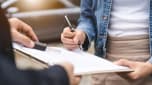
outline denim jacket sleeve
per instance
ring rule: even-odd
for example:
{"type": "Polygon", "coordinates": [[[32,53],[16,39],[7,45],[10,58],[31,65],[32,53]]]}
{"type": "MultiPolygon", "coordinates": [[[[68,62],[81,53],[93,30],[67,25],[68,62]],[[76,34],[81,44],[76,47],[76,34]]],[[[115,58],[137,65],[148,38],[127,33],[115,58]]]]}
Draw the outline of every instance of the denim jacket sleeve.
{"type": "Polygon", "coordinates": [[[81,0],[81,9],[79,23],[77,28],[85,32],[87,37],[86,41],[87,39],[89,43],[83,43],[86,44],[82,46],[85,46],[82,48],[87,49],[88,49],[89,45],[90,47],[90,43],[94,38],[96,33],[95,30],[95,22],[94,18],[95,20],[94,16],[95,18],[94,13],[92,9],[92,4],[93,0],[81,0]]]}

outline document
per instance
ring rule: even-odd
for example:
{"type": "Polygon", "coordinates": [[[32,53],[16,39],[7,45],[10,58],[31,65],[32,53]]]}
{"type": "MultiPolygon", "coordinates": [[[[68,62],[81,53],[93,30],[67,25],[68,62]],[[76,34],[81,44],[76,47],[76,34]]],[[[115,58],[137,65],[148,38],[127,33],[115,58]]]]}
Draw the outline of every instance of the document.
{"type": "Polygon", "coordinates": [[[116,65],[111,62],[107,60],[86,52],[84,52],[80,50],[70,51],[64,48],[58,47],[47,47],[46,51],[42,51],[34,49],[24,47],[24,46],[14,43],[13,45],[14,49],[15,49],[30,56],[31,56],[36,59],[44,62],[48,64],[48,65],[52,65],[60,62],[64,62],[66,61],[72,63],[74,67],[74,74],[77,75],[85,75],[101,73],[118,72],[127,72],[132,71],[134,70],[127,68],[129,67],[120,66],[116,65]]]}

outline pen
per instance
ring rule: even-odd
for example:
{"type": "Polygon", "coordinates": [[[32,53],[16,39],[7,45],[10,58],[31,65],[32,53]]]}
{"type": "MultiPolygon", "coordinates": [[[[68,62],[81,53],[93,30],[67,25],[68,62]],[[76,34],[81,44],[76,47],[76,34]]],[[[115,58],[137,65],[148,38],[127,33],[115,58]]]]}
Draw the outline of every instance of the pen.
{"type": "Polygon", "coordinates": [[[65,15],[65,19],[71,30],[71,32],[74,32],[75,31],[70,21],[69,22],[69,18],[66,16],[65,15]]]}
{"type": "MultiPolygon", "coordinates": [[[[68,17],[65,15],[65,19],[67,23],[68,24],[70,29],[71,29],[71,32],[74,32],[75,31],[68,17]]],[[[80,49],[81,51],[82,47],[80,40],[78,43],[80,49]]]]}

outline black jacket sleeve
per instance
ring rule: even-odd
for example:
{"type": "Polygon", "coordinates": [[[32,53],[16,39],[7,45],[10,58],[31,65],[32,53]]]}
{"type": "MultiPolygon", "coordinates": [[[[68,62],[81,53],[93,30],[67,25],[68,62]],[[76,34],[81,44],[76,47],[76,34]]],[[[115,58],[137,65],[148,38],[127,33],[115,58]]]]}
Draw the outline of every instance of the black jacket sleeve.
{"type": "MultiPolygon", "coordinates": [[[[67,75],[65,71],[62,67],[58,66],[54,66],[46,70],[36,71],[31,70],[27,71],[21,71],[17,69],[15,63],[14,64],[14,59],[13,52],[11,44],[12,43],[11,40],[10,27],[6,17],[5,18],[4,12],[1,8],[1,6],[0,7],[0,27],[1,31],[0,36],[0,85],[69,85],[69,83],[67,75]]],[[[0,4],[1,5],[1,3],[0,4]]]]}
{"type": "Polygon", "coordinates": [[[0,84],[3,85],[69,85],[69,82],[67,74],[65,70],[61,67],[56,65],[56,66],[51,67],[48,69],[38,71],[30,70],[26,71],[22,71],[17,69],[14,63],[13,63],[7,58],[6,57],[8,56],[0,55],[0,84]]]}

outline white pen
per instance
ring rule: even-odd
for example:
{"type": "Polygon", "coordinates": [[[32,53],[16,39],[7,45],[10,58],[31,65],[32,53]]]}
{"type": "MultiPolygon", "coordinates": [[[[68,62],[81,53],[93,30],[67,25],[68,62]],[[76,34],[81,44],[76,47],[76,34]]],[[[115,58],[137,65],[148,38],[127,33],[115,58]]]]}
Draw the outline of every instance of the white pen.
{"type": "Polygon", "coordinates": [[[66,16],[65,15],[65,19],[67,23],[68,24],[70,29],[71,29],[71,32],[74,32],[75,31],[68,17],[66,16]]]}

